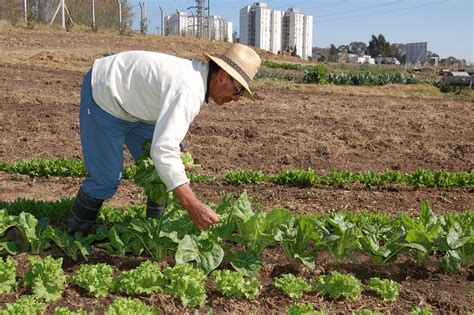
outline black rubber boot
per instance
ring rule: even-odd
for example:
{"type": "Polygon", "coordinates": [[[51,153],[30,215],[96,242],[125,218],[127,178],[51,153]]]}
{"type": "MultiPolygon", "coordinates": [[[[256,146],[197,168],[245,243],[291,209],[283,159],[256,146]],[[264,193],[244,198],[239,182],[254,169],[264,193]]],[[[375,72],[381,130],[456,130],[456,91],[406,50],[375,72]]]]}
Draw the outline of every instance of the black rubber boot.
{"type": "Polygon", "coordinates": [[[164,205],[160,205],[153,202],[148,196],[147,201],[146,218],[148,219],[152,219],[161,217],[163,215],[165,207],[164,205]]]}
{"type": "Polygon", "coordinates": [[[104,200],[97,199],[90,197],[80,188],[77,194],[76,199],[72,207],[68,221],[67,233],[72,235],[79,231],[85,234],[95,221],[99,210],[102,205],[104,200]]]}

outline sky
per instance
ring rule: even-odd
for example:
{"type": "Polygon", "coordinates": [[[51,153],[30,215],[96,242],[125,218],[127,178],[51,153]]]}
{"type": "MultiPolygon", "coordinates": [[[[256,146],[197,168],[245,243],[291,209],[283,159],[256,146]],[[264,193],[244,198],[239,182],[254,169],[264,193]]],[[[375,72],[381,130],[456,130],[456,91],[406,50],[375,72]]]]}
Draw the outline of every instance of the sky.
{"type": "MultiPolygon", "coordinates": [[[[428,50],[438,54],[442,59],[451,56],[474,63],[474,0],[292,0],[269,0],[265,2],[269,8],[284,11],[291,7],[298,9],[303,13],[313,16],[313,47],[329,47],[331,43],[336,46],[349,44],[354,41],[369,42],[372,35],[382,34],[391,43],[401,43],[428,42],[428,50]]],[[[195,12],[189,8],[196,5],[195,0],[128,0],[135,14],[133,28],[138,29],[140,14],[139,2],[146,1],[147,13],[149,24],[149,33],[157,35],[160,22],[160,4],[163,9],[165,17],[179,11],[195,12]]],[[[233,23],[233,29],[239,32],[239,10],[258,1],[232,0],[210,0],[211,15],[216,15],[233,23]]],[[[206,8],[208,2],[205,0],[206,8]]]]}

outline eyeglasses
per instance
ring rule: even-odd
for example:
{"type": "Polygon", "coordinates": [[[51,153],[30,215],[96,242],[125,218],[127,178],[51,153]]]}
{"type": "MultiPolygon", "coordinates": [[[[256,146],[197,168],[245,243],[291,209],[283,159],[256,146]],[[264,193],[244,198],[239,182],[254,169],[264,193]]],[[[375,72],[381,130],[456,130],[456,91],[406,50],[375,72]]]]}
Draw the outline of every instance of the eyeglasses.
{"type": "Polygon", "coordinates": [[[237,97],[240,97],[244,95],[245,91],[244,89],[241,89],[234,78],[231,78],[233,82],[236,87],[237,90],[233,95],[237,97]]]}

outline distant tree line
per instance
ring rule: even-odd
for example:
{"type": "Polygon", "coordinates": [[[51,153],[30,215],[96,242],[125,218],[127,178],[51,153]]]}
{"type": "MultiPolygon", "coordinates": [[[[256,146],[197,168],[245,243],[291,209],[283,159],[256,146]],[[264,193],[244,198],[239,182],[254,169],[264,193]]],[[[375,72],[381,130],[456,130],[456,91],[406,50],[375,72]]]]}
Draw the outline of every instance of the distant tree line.
{"type": "MultiPolygon", "coordinates": [[[[30,28],[37,24],[49,24],[61,0],[27,0],[27,11],[28,23],[30,28]]],[[[119,20],[118,15],[118,5],[117,0],[95,0],[95,14],[96,28],[102,29],[117,29],[119,20]]],[[[66,14],[66,23],[70,26],[75,25],[92,26],[92,0],[64,0],[71,19],[66,14]]],[[[0,19],[7,20],[15,25],[24,21],[24,0],[0,0],[0,19]]],[[[122,25],[130,25],[133,17],[132,8],[127,0],[122,0],[122,25]]],[[[59,13],[54,22],[59,24],[60,18],[59,13]]]]}
{"type": "Polygon", "coordinates": [[[340,53],[362,55],[369,55],[374,58],[379,57],[390,57],[397,58],[402,64],[405,60],[406,50],[406,44],[390,44],[390,42],[385,39],[384,35],[380,34],[377,36],[373,35],[368,44],[361,42],[352,42],[347,45],[341,45],[337,47],[333,44],[331,44],[329,49],[324,50],[320,50],[321,56],[319,61],[324,61],[335,62],[339,61],[339,57],[340,53]]]}

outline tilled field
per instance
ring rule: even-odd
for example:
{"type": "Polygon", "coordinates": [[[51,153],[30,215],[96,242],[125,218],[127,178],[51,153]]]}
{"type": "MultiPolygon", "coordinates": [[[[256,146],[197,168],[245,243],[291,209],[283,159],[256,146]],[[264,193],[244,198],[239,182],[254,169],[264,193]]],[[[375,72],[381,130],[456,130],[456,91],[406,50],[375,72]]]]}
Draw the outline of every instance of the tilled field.
{"type": "MultiPolygon", "coordinates": [[[[186,139],[187,148],[201,166],[199,173],[210,175],[223,175],[230,170],[255,169],[272,175],[283,169],[314,169],[323,174],[335,169],[355,172],[397,170],[410,173],[420,168],[453,171],[472,171],[474,163],[474,100],[415,95],[403,87],[394,85],[380,88],[333,87],[309,86],[258,80],[254,86],[258,101],[252,102],[246,100],[222,106],[211,104],[203,106],[200,114],[191,127],[186,139]]],[[[184,57],[199,57],[202,52],[220,52],[226,47],[221,43],[208,48],[209,43],[184,41],[180,38],[165,42],[158,38],[130,37],[37,31],[28,32],[9,29],[0,29],[0,161],[14,161],[34,159],[81,158],[78,121],[79,95],[82,78],[95,57],[106,51],[145,49],[174,53],[184,57]]],[[[297,188],[270,184],[242,186],[192,184],[201,199],[216,202],[226,193],[247,191],[255,207],[268,211],[275,208],[286,208],[299,213],[329,213],[342,208],[352,211],[379,210],[391,215],[406,214],[417,215],[421,199],[427,199],[435,213],[457,213],[474,209],[474,193],[468,188],[434,189],[409,187],[402,185],[369,189],[356,185],[343,188],[324,186],[297,188]]],[[[474,285],[466,270],[451,276],[429,262],[426,266],[413,265],[409,260],[388,266],[375,266],[362,258],[360,263],[336,264],[323,255],[317,263],[316,270],[298,270],[302,275],[313,276],[332,270],[352,272],[362,279],[381,274],[403,284],[401,297],[396,303],[386,303],[366,293],[358,302],[333,301],[314,294],[305,295],[304,300],[341,313],[367,308],[392,313],[406,313],[415,305],[427,305],[442,313],[466,313],[473,311],[474,285]]],[[[292,302],[271,285],[271,277],[288,267],[270,259],[283,255],[276,250],[266,253],[268,262],[259,276],[263,285],[261,297],[252,302],[230,301],[213,290],[213,282],[208,283],[210,295],[205,310],[212,306],[215,313],[283,313],[292,302]]],[[[81,182],[76,178],[44,178],[32,179],[23,175],[0,173],[0,201],[10,202],[19,198],[53,200],[74,195],[81,182]]],[[[84,297],[76,287],[70,286],[57,304],[101,312],[114,296],[98,300],[84,297]]],[[[120,208],[143,202],[143,192],[130,181],[124,181],[118,193],[109,203],[120,208]]],[[[141,296],[142,300],[169,313],[185,312],[178,301],[165,296],[157,295],[151,297],[141,296]]],[[[91,261],[107,261],[117,270],[129,269],[137,265],[143,258],[104,258],[99,255],[91,261]]],[[[13,300],[25,292],[21,290],[15,294],[0,297],[0,305],[13,300]]],[[[67,269],[70,273],[78,264],[67,261],[67,269]]]]}

